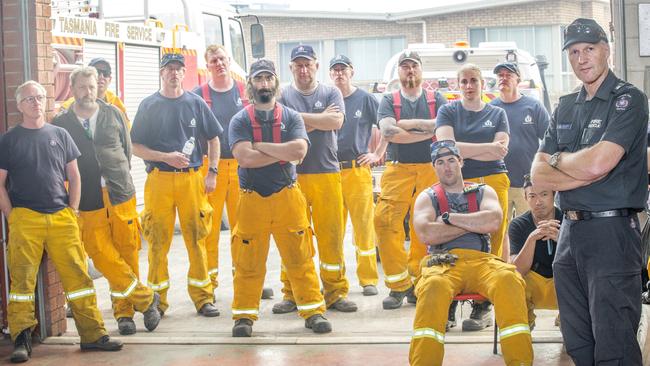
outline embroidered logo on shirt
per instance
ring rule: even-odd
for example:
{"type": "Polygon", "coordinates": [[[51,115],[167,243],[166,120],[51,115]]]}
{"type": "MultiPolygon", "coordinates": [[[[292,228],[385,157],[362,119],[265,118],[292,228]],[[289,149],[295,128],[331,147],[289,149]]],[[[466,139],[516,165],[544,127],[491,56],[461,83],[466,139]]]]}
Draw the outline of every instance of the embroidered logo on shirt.
{"type": "Polygon", "coordinates": [[[323,105],[320,101],[316,101],[314,105],[315,108],[322,108],[323,106],[323,105]]]}
{"type": "Polygon", "coordinates": [[[489,128],[494,127],[494,123],[490,120],[489,119],[487,120],[483,123],[483,127],[485,128],[489,128]]]}
{"type": "Polygon", "coordinates": [[[617,98],[615,105],[617,111],[622,111],[626,110],[630,103],[630,95],[628,94],[624,94],[617,98]]]}
{"type": "Polygon", "coordinates": [[[55,146],[57,145],[56,140],[52,139],[50,139],[49,142],[50,146],[54,147],[55,146]]]}
{"type": "Polygon", "coordinates": [[[362,113],[361,110],[357,110],[355,113],[355,117],[357,118],[361,118],[362,117],[362,113]]]}
{"type": "Polygon", "coordinates": [[[282,122],[281,121],[280,127],[281,131],[286,131],[286,125],[282,122]]]}
{"type": "Polygon", "coordinates": [[[238,97],[236,104],[237,106],[241,106],[242,105],[242,101],[240,97],[238,97]]]}
{"type": "Polygon", "coordinates": [[[602,122],[602,120],[600,119],[594,119],[590,121],[587,127],[588,128],[601,128],[602,122]]]}
{"type": "Polygon", "coordinates": [[[529,115],[527,115],[524,119],[523,125],[524,124],[526,125],[530,124],[534,124],[533,121],[532,117],[529,115]]]}
{"type": "Polygon", "coordinates": [[[189,124],[189,127],[196,127],[196,121],[193,117],[189,124]]]}

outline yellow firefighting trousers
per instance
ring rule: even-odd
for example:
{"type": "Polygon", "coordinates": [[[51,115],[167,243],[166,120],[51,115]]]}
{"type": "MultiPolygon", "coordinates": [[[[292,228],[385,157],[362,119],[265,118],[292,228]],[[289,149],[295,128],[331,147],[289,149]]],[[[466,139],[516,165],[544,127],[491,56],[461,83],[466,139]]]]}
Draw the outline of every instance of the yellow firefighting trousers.
{"type": "Polygon", "coordinates": [[[536,316],[533,309],[543,309],[556,310],[558,309],[556,292],[555,290],[553,278],[546,278],[533,271],[529,271],[524,277],[526,285],[526,298],[528,309],[528,321],[531,326],[535,323],[536,316]]]}
{"type": "Polygon", "coordinates": [[[163,312],[168,308],[167,293],[169,285],[168,261],[167,257],[172,240],[177,210],[179,217],[182,235],[188,252],[189,261],[188,282],[188,293],[198,311],[204,304],[213,302],[213,291],[207,268],[207,258],[205,246],[205,239],[211,227],[212,209],[204,192],[204,186],[203,177],[200,171],[178,172],[165,172],[155,169],[148,175],[145,185],[145,208],[142,218],[143,234],[149,245],[148,250],[149,267],[148,280],[148,286],[160,294],[161,301],[160,308],[163,312]]]}
{"type": "MultiPolygon", "coordinates": [[[[328,306],[347,296],[349,289],[349,284],[345,276],[345,269],[343,251],[344,226],[343,217],[343,199],[341,189],[341,177],[339,172],[334,173],[306,174],[298,174],[299,186],[306,200],[306,211],[308,219],[312,220],[317,243],[320,263],[320,277],[322,281],[325,301],[328,306]]],[[[283,287],[284,299],[296,302],[292,289],[293,284],[283,269],[281,276],[283,287]]]]}
{"type": "Polygon", "coordinates": [[[80,240],[76,216],[69,207],[52,214],[44,214],[25,208],[14,208],[8,218],[9,226],[8,264],[11,282],[8,304],[8,323],[11,333],[11,339],[15,340],[20,333],[27,328],[34,329],[37,323],[34,314],[34,293],[37,275],[44,249],[46,250],[61,278],[67,301],[70,305],[78,332],[83,343],[93,342],[107,334],[101,314],[98,309],[93,283],[87,272],[86,256],[80,240]]]}
{"type": "Polygon", "coordinates": [[[315,314],[322,314],[326,310],[323,296],[320,292],[320,286],[313,260],[314,253],[310,227],[306,214],[306,200],[297,186],[283,188],[283,190],[265,198],[253,191],[241,191],[238,223],[234,230],[232,245],[236,248],[233,252],[238,254],[235,258],[234,295],[232,307],[233,319],[246,318],[257,321],[259,313],[259,306],[266,270],[270,235],[273,235],[283,263],[283,273],[293,286],[292,296],[297,305],[299,315],[305,319],[315,314]]]}
{"type": "Polygon", "coordinates": [[[374,209],[371,170],[369,166],[356,166],[356,162],[354,167],[341,170],[341,180],[344,208],[344,223],[347,223],[348,211],[352,222],[354,237],[354,242],[356,249],[357,271],[360,286],[377,285],[378,280],[373,213],[374,209]]]}
{"type": "Polygon", "coordinates": [[[142,313],[147,309],[153,300],[153,291],[139,281],[138,251],[141,245],[140,232],[135,196],[127,201],[114,206],[110,202],[107,190],[104,188],[104,208],[91,211],[80,211],[79,224],[84,248],[92,259],[95,266],[106,278],[110,284],[114,316],[117,319],[124,317],[133,318],[134,309],[142,313]]]}
{"type": "Polygon", "coordinates": [[[450,252],[460,256],[455,266],[443,265],[422,268],[422,275],[416,286],[417,303],[414,324],[414,332],[411,342],[409,357],[411,365],[442,365],[444,354],[444,341],[448,310],[454,296],[461,293],[478,293],[489,299],[494,305],[505,365],[532,365],[533,359],[532,339],[527,321],[525,291],[525,283],[513,265],[506,264],[494,255],[474,250],[462,249],[454,249],[450,252]]]}
{"type": "Polygon", "coordinates": [[[503,214],[501,225],[498,231],[491,233],[490,244],[491,242],[491,253],[499,257],[502,257],[502,246],[508,223],[507,215],[508,209],[508,190],[510,187],[510,181],[506,173],[500,173],[483,177],[468,179],[465,180],[468,181],[478,183],[483,183],[493,188],[496,192],[503,214]]]}
{"type": "Polygon", "coordinates": [[[409,221],[411,242],[408,256],[404,247],[405,234],[403,223],[408,211],[412,209],[418,194],[438,181],[432,164],[424,163],[415,164],[395,163],[388,163],[381,179],[381,192],[374,212],[374,222],[381,261],[385,276],[385,285],[395,291],[404,291],[414,285],[411,276],[418,277],[421,259],[426,255],[426,247],[417,237],[413,228],[413,218],[412,214],[409,221]]]}
{"type": "MultiPolygon", "coordinates": [[[[215,190],[208,195],[208,200],[213,209],[212,218],[212,225],[209,233],[205,240],[208,263],[208,272],[214,289],[218,288],[219,254],[219,243],[221,226],[224,204],[226,205],[229,227],[232,234],[237,218],[237,207],[239,199],[239,190],[238,165],[235,159],[220,159],[218,166],[217,186],[215,190]]],[[[207,176],[208,164],[207,156],[203,162],[202,172],[203,176],[207,176]]]]}

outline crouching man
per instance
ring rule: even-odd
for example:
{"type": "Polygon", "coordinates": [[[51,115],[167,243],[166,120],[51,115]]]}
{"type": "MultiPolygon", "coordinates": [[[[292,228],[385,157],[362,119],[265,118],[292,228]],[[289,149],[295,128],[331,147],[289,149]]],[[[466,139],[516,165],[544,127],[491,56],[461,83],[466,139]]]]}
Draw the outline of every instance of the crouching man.
{"type": "Polygon", "coordinates": [[[532,343],[527,317],[524,281],[512,265],[507,264],[490,252],[488,233],[496,231],[502,221],[502,212],[495,191],[489,186],[464,183],[461,171],[463,160],[453,140],[442,140],[432,144],[431,157],[440,183],[422,192],[417,198],[414,211],[414,229],[420,240],[428,245],[429,255],[422,260],[421,277],[417,284],[415,291],[418,299],[409,356],[411,365],[441,365],[443,360],[445,331],[448,310],[454,296],[463,293],[477,293],[486,297],[494,304],[504,358],[507,365],[532,365],[533,359],[532,343]]]}

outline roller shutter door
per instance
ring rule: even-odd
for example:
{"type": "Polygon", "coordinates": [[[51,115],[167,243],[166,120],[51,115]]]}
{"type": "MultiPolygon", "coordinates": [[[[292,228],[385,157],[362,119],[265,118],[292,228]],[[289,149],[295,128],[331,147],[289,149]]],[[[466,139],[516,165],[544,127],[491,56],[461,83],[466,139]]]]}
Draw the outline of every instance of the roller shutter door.
{"type": "MultiPolygon", "coordinates": [[[[92,59],[100,57],[106,59],[111,66],[112,76],[111,82],[108,89],[117,94],[117,83],[118,81],[116,64],[117,54],[116,43],[91,41],[86,40],[84,43],[84,50],[83,54],[84,60],[84,65],[87,65],[92,59]]],[[[132,119],[132,114],[128,116],[132,119]]]]}

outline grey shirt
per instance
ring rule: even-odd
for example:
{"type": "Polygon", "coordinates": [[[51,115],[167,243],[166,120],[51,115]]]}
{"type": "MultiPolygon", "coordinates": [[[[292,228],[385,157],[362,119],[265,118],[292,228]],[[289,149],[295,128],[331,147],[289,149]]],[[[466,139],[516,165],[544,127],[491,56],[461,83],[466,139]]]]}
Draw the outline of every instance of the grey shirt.
{"type": "MultiPolygon", "coordinates": [[[[311,144],[306,156],[303,161],[297,168],[298,174],[306,174],[338,172],[339,168],[337,156],[337,131],[333,130],[327,131],[315,130],[307,133],[311,144]]],[[[323,84],[319,84],[311,95],[304,95],[294,87],[290,85],[282,89],[281,96],[281,102],[288,107],[300,113],[322,113],[328,106],[333,104],[338,106],[342,112],[345,111],[345,106],[341,92],[337,88],[323,84]]]]}
{"type": "Polygon", "coordinates": [[[344,98],[345,106],[345,121],[338,134],[338,157],[339,161],[348,161],[356,159],[359,155],[368,153],[368,146],[371,135],[373,125],[377,123],[377,115],[378,103],[375,97],[371,94],[361,89],[357,89],[350,95],[344,98]]]}
{"type": "Polygon", "coordinates": [[[510,103],[506,103],[499,99],[492,100],[490,104],[500,107],[505,110],[507,116],[510,129],[510,142],[508,147],[509,151],[504,160],[508,171],[508,176],[511,183],[511,187],[523,187],[523,176],[529,174],[534,156],[539,147],[540,138],[542,139],[550,121],[550,117],[547,111],[539,101],[529,96],[521,96],[517,101],[510,103]]]}

